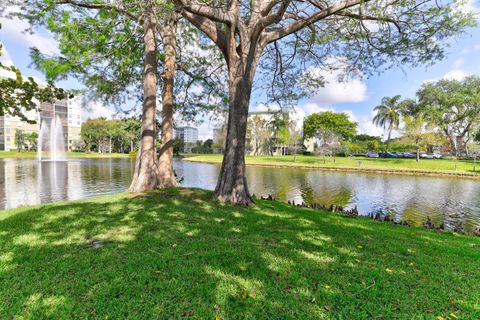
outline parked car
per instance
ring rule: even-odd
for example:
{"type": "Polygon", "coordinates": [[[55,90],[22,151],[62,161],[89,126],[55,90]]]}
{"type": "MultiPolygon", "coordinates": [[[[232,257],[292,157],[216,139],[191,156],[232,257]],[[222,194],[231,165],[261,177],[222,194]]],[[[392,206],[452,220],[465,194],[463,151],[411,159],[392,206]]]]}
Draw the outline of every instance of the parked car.
{"type": "Polygon", "coordinates": [[[375,152],[367,152],[365,155],[366,157],[371,158],[379,158],[379,154],[375,152]]]}
{"type": "Polygon", "coordinates": [[[422,158],[431,159],[440,159],[442,156],[440,154],[432,153],[423,153],[419,156],[422,158]]]}
{"type": "Polygon", "coordinates": [[[384,152],[379,155],[379,156],[383,158],[398,158],[398,155],[396,153],[392,152],[384,152]]]}
{"type": "Polygon", "coordinates": [[[406,158],[416,158],[416,153],[408,152],[404,152],[403,157],[406,158]]]}

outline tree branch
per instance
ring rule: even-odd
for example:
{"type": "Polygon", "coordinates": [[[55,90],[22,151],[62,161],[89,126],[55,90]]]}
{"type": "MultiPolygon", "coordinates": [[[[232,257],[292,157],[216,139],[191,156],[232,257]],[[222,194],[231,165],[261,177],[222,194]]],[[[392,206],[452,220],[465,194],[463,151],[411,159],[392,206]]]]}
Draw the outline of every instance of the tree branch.
{"type": "Polygon", "coordinates": [[[181,14],[200,30],[206,34],[218,47],[221,50],[225,57],[227,57],[227,49],[226,36],[224,32],[220,29],[217,26],[213,21],[205,17],[197,15],[185,10],[183,10],[181,14]]]}
{"type": "Polygon", "coordinates": [[[270,43],[276,40],[280,39],[297,31],[316,22],[325,18],[333,15],[345,9],[370,1],[371,0],[348,0],[328,7],[313,14],[308,17],[295,21],[288,25],[278,28],[268,30],[265,34],[264,41],[270,43]]]}
{"type": "Polygon", "coordinates": [[[142,19],[138,16],[128,11],[126,8],[109,3],[87,3],[79,1],[73,0],[59,0],[55,2],[56,5],[69,4],[74,6],[79,7],[90,9],[96,9],[98,10],[103,9],[110,10],[114,10],[120,13],[124,14],[135,21],[142,23],[142,19]]]}
{"type": "Polygon", "coordinates": [[[229,24],[233,23],[233,18],[229,12],[219,7],[215,7],[204,5],[193,3],[187,0],[176,0],[177,3],[186,11],[199,16],[205,17],[213,21],[218,22],[229,24]]]}

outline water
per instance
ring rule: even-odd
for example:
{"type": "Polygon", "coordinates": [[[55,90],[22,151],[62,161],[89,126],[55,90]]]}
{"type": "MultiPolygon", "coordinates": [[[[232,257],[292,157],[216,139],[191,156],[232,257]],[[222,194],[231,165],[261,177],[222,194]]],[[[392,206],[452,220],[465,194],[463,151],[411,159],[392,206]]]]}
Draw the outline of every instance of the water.
{"type": "Polygon", "coordinates": [[[37,159],[41,162],[44,158],[45,154],[42,153],[45,151],[49,151],[49,161],[66,161],[65,152],[66,152],[65,139],[61,119],[58,115],[56,117],[52,118],[50,123],[44,120],[41,124],[38,142],[37,159]]]}
{"type": "MultiPolygon", "coordinates": [[[[392,214],[399,220],[408,220],[418,225],[425,221],[428,215],[437,226],[443,222],[449,228],[462,225],[467,231],[472,231],[480,222],[480,183],[474,180],[438,177],[407,176],[344,172],[333,172],[305,169],[298,169],[255,167],[247,167],[247,178],[251,192],[258,196],[270,194],[281,201],[292,200],[296,202],[319,203],[327,206],[334,204],[349,208],[357,205],[360,213],[364,215],[379,211],[392,214]]],[[[135,162],[129,159],[79,159],[62,162],[39,162],[33,159],[0,159],[0,208],[7,208],[72,199],[78,199],[95,195],[123,191],[129,186],[135,162]]],[[[175,161],[175,169],[178,175],[184,178],[183,185],[189,187],[197,187],[207,189],[214,189],[219,171],[219,165],[194,163],[175,161]]]]}

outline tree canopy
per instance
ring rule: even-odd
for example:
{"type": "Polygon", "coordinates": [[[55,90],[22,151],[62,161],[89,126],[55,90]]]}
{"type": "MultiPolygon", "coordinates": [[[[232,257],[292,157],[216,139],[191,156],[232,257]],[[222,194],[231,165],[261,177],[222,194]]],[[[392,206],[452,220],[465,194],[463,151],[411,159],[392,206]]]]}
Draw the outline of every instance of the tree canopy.
{"type": "Polygon", "coordinates": [[[466,145],[475,129],[480,125],[480,77],[474,76],[469,76],[462,80],[454,80],[444,79],[434,82],[425,83],[417,92],[417,96],[419,101],[419,111],[423,113],[427,122],[436,127],[448,138],[454,151],[459,154],[466,152],[466,145]]]}
{"type": "Polygon", "coordinates": [[[350,121],[348,115],[344,113],[337,113],[326,111],[327,112],[315,113],[305,118],[304,125],[304,137],[307,138],[321,137],[327,134],[333,134],[345,140],[349,140],[355,137],[358,124],[355,122],[350,121]]]}

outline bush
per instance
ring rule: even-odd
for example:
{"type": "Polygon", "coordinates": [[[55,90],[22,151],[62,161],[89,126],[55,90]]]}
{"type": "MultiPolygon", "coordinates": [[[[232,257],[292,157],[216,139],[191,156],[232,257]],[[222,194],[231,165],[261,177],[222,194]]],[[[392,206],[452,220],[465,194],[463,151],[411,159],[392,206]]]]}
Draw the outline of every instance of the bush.
{"type": "Polygon", "coordinates": [[[129,152],[129,154],[128,154],[130,158],[137,158],[138,152],[136,151],[131,151],[133,152],[129,152]]]}

